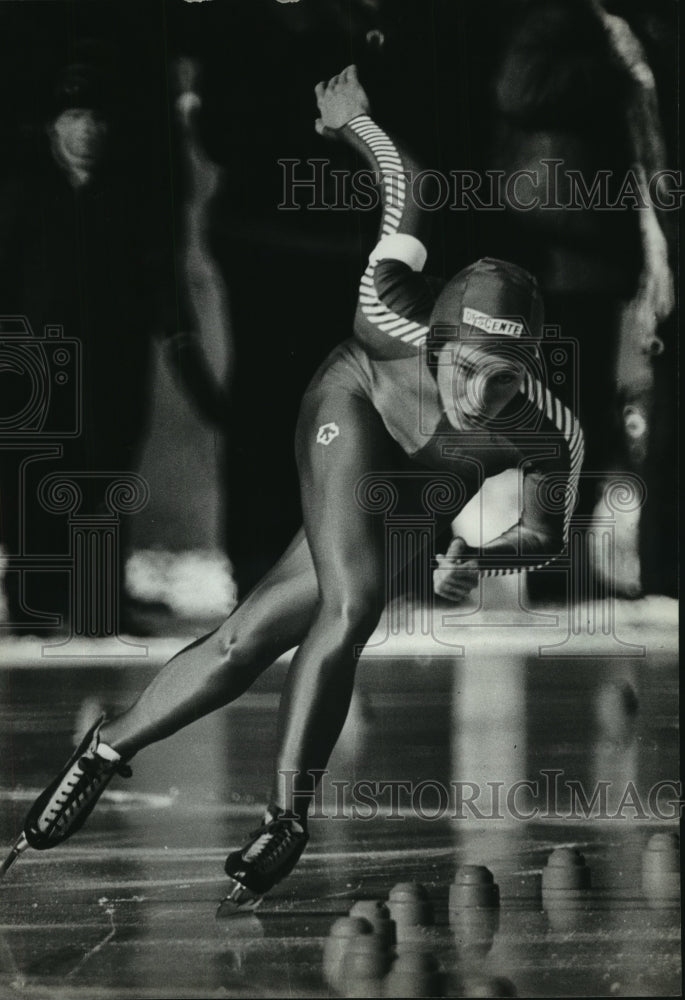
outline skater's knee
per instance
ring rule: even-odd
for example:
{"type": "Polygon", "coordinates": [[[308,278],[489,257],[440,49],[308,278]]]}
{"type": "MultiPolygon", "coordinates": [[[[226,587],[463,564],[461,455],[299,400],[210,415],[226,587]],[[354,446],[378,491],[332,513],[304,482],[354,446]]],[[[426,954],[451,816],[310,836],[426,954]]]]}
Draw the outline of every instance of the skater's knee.
{"type": "Polygon", "coordinates": [[[217,649],[219,657],[222,663],[234,660],[240,647],[237,635],[233,629],[219,629],[217,636],[217,649]]]}
{"type": "Polygon", "coordinates": [[[260,654],[264,653],[264,642],[257,636],[227,624],[217,634],[218,657],[222,669],[246,668],[254,666],[263,658],[260,654]]]}
{"type": "Polygon", "coordinates": [[[359,641],[365,640],[374,630],[382,613],[384,605],[384,596],[375,589],[362,586],[349,592],[322,599],[322,613],[329,622],[333,633],[338,633],[343,640],[349,638],[359,641]]]}

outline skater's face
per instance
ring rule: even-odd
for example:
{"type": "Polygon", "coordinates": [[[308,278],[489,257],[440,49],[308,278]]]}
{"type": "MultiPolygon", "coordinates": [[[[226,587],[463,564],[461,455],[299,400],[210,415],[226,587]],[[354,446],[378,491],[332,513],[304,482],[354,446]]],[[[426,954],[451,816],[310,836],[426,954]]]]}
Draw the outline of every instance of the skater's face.
{"type": "Polygon", "coordinates": [[[61,112],[52,124],[51,131],[58,155],[62,157],[67,164],[77,170],[89,171],[94,169],[103,158],[109,131],[109,127],[105,118],[97,111],[87,108],[71,108],[61,112]]]}
{"type": "Polygon", "coordinates": [[[488,351],[484,347],[453,341],[443,345],[438,355],[437,381],[440,397],[449,421],[456,429],[469,429],[490,418],[496,417],[513,398],[520,389],[526,371],[524,359],[512,351],[505,355],[488,351]]]}

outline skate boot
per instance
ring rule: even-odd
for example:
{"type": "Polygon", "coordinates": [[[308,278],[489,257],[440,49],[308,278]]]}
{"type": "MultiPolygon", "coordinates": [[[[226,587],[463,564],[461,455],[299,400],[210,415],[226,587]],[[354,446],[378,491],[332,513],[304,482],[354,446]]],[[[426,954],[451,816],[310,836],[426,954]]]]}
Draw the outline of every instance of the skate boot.
{"type": "Polygon", "coordinates": [[[0,870],[0,877],[4,874],[17,857],[29,846],[37,850],[45,850],[57,846],[82,827],[111,778],[116,774],[130,778],[131,770],[115,751],[100,742],[98,733],[105,717],[101,717],[91,728],[69,761],[57,777],[37,799],[27,814],[22,834],[16,842],[0,870]]]}
{"type": "Polygon", "coordinates": [[[227,916],[234,912],[255,909],[269,890],[290,873],[299,859],[308,841],[308,833],[296,819],[289,817],[278,807],[270,806],[260,827],[250,835],[250,839],[243,849],[230,853],[224,866],[232,889],[219,906],[218,916],[227,916]]]}

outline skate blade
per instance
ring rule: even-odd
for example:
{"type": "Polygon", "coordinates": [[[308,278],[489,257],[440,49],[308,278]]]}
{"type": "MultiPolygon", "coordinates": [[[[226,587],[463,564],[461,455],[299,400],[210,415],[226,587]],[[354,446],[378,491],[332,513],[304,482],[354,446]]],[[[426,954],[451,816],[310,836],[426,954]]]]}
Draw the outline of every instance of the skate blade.
{"type": "Polygon", "coordinates": [[[236,915],[248,913],[256,909],[262,901],[263,896],[255,893],[236,880],[229,877],[229,883],[232,891],[219,903],[216,913],[217,919],[229,918],[236,915]]]}
{"type": "Polygon", "coordinates": [[[19,856],[29,847],[29,843],[24,834],[22,833],[13,846],[9,854],[0,868],[0,879],[2,879],[19,856]]]}

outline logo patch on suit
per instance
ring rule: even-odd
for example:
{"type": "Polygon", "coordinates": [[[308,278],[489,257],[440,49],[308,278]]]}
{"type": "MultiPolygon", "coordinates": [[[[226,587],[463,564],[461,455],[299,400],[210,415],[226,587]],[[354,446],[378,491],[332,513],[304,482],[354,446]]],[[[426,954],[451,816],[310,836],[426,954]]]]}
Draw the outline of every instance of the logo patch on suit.
{"type": "Polygon", "coordinates": [[[340,434],[340,430],[338,426],[335,422],[329,422],[319,427],[316,439],[316,442],[327,446],[340,434]]]}
{"type": "Polygon", "coordinates": [[[463,312],[463,322],[488,333],[518,337],[522,336],[524,329],[523,324],[511,320],[493,317],[468,307],[464,307],[463,312]]]}

